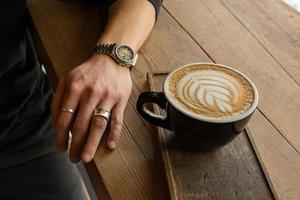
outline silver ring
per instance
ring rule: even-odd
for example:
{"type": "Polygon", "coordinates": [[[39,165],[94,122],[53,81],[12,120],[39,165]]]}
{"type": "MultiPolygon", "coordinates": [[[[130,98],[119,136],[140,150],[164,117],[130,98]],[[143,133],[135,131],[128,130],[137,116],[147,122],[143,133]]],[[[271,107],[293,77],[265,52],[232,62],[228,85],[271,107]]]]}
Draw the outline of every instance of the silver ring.
{"type": "Polygon", "coordinates": [[[72,114],[76,113],[75,112],[73,109],[65,107],[64,107],[60,110],[63,112],[67,112],[72,114]]]}
{"type": "Polygon", "coordinates": [[[108,121],[109,121],[111,113],[109,113],[111,112],[101,108],[96,108],[94,111],[93,117],[101,117],[107,120],[108,121]]]}

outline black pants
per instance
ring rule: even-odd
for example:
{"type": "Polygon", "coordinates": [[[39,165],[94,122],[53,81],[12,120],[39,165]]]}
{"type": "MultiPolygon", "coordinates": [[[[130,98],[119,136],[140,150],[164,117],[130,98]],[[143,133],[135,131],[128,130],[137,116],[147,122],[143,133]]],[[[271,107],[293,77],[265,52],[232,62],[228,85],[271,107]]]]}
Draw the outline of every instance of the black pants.
{"type": "Polygon", "coordinates": [[[66,200],[83,200],[82,186],[79,178],[80,176],[78,170],[75,165],[71,164],[68,159],[66,154],[54,152],[26,162],[22,164],[2,170],[0,170],[0,200],[66,200]]]}

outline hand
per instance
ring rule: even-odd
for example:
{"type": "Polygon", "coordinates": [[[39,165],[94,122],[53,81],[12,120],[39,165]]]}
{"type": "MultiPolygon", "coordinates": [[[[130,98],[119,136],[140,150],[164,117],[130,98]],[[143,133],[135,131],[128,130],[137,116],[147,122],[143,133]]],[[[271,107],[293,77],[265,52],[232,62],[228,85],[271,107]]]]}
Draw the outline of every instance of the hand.
{"type": "Polygon", "coordinates": [[[70,161],[75,162],[82,160],[87,163],[92,159],[95,153],[106,128],[110,122],[110,127],[106,142],[106,146],[110,149],[115,149],[119,140],[123,122],[123,115],[132,87],[132,82],[129,69],[119,65],[108,56],[99,54],[95,54],[87,61],[81,65],[75,68],[65,77],[60,81],[57,87],[56,92],[51,108],[53,125],[56,131],[56,144],[58,149],[63,152],[67,150],[69,137],[69,130],[71,130],[72,136],[70,151],[70,161]],[[96,107],[102,108],[111,112],[111,117],[109,122],[105,119],[101,117],[93,117],[93,112],[96,107]],[[74,109],[76,113],[63,112],[60,110],[64,107],[74,109]]]}

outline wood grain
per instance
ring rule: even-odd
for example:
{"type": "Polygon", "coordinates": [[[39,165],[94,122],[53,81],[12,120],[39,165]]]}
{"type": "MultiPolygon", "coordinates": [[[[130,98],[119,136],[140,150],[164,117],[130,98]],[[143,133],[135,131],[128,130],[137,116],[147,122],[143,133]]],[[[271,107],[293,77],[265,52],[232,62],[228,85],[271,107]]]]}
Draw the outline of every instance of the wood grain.
{"type": "MultiPolygon", "coordinates": [[[[300,39],[300,15],[296,11],[294,12],[289,11],[290,15],[294,16],[286,19],[284,26],[280,26],[271,18],[267,12],[269,10],[264,11],[265,8],[258,5],[255,1],[239,0],[223,0],[221,1],[224,5],[239,21],[263,46],[272,56],[288,73],[300,86],[300,42],[297,46],[297,40],[300,39]],[[298,28],[298,39],[294,38],[288,33],[283,29],[288,25],[291,18],[299,21],[298,28]]],[[[281,7],[273,7],[277,3],[273,1],[275,3],[269,3],[268,6],[275,8],[278,14],[286,12],[287,7],[282,5],[281,7]]],[[[260,1],[259,0],[259,4],[263,4],[266,0],[260,1]]]]}
{"type": "Polygon", "coordinates": [[[262,115],[268,117],[263,121],[256,120],[257,125],[252,123],[250,127],[257,130],[257,127],[273,127],[269,130],[265,128],[264,140],[258,137],[254,137],[256,133],[255,131],[250,136],[254,144],[260,146],[256,151],[261,159],[266,174],[271,184],[274,192],[279,199],[285,199],[288,190],[288,196],[293,199],[297,199],[300,193],[294,188],[300,188],[299,183],[299,164],[286,166],[284,163],[289,163],[299,159],[299,138],[299,102],[295,102],[293,99],[300,94],[298,85],[276,62],[272,57],[261,45],[235,18],[219,1],[196,1],[192,0],[187,4],[179,0],[170,1],[166,0],[164,5],[168,11],[195,40],[215,61],[229,64],[247,73],[255,82],[259,89],[261,95],[259,107],[262,112],[262,115]],[[276,143],[276,147],[268,146],[268,149],[264,149],[269,140],[276,143]],[[279,176],[292,176],[296,175],[294,179],[277,178],[279,176]],[[263,124],[268,121],[271,124],[263,124]],[[279,149],[285,149],[284,153],[279,149]],[[276,165],[276,169],[273,168],[274,164],[276,165]],[[193,16],[188,14],[193,12],[193,16]],[[276,137],[272,134],[277,133],[276,137]]]}
{"type": "MultiPolygon", "coordinates": [[[[119,148],[113,152],[107,151],[102,145],[94,161],[97,169],[109,194],[112,199],[168,199],[168,191],[163,173],[153,128],[138,116],[135,109],[136,96],[143,90],[147,89],[146,76],[147,71],[170,70],[184,64],[197,61],[209,61],[213,60],[234,66],[247,73],[259,85],[259,89],[263,94],[262,111],[268,118],[260,119],[251,124],[252,138],[261,162],[277,197],[282,198],[286,195],[292,199],[298,197],[295,190],[298,186],[299,175],[299,160],[294,158],[298,153],[299,138],[296,134],[299,129],[299,116],[297,110],[297,100],[299,93],[296,82],[286,73],[274,58],[265,49],[235,18],[219,1],[212,1],[204,4],[190,0],[188,4],[184,1],[175,0],[169,1],[165,0],[167,11],[163,9],[152,33],[140,52],[140,57],[137,67],[132,70],[133,86],[133,91],[126,109],[124,127],[119,148]],[[272,146],[266,146],[269,140],[272,140],[272,146]],[[257,129],[264,132],[256,136],[257,129]],[[288,179],[284,178],[280,175],[288,177],[295,177],[288,179]],[[217,9],[213,6],[217,2],[217,9]],[[282,133],[288,140],[281,136],[282,133]],[[297,97],[293,101],[291,97],[297,97]],[[288,147],[289,142],[293,145],[288,147]]],[[[40,57],[45,66],[54,86],[60,78],[73,68],[84,61],[88,56],[90,48],[98,38],[105,22],[106,9],[90,4],[57,0],[28,0],[28,7],[39,48],[40,57]]],[[[296,39],[298,28],[289,27],[287,32],[296,39]]],[[[268,4],[258,4],[271,16],[268,4]]],[[[288,24],[298,27],[295,19],[288,24]]],[[[280,25],[278,16],[274,16],[274,21],[280,25]]],[[[289,14],[285,9],[284,14],[289,14]]]]}
{"type": "MultiPolygon", "coordinates": [[[[170,184],[171,198],[180,200],[185,199],[232,199],[273,199],[273,196],[266,181],[255,154],[249,141],[246,133],[242,133],[234,140],[229,144],[212,152],[202,153],[189,151],[183,146],[181,141],[171,132],[162,128],[158,128],[159,139],[162,147],[162,155],[164,159],[166,172],[170,184]]],[[[162,82],[167,74],[157,73],[149,74],[150,87],[152,91],[162,91],[162,82]]],[[[164,115],[156,105],[155,112],[164,115]]]]}
{"type": "Polygon", "coordinates": [[[91,181],[95,192],[98,199],[105,200],[109,200],[111,199],[109,194],[108,193],[99,173],[97,168],[95,165],[94,161],[91,161],[91,162],[84,165],[86,170],[88,173],[89,177],[91,181]]]}
{"type": "Polygon", "coordinates": [[[107,6],[100,6],[94,3],[85,3],[57,0],[52,1],[48,0],[39,1],[37,0],[29,0],[27,4],[34,26],[32,26],[36,33],[35,38],[39,40],[40,44],[39,43],[40,50],[44,49],[45,51],[42,56],[46,61],[46,67],[54,69],[55,74],[52,75],[61,78],[76,66],[80,65],[84,61],[89,57],[89,52],[99,37],[100,32],[103,30],[107,13],[107,6]]]}
{"type": "Polygon", "coordinates": [[[300,114],[299,110],[300,106],[300,87],[278,63],[265,49],[239,22],[224,6],[220,1],[199,0],[192,0],[187,4],[180,0],[174,0],[172,1],[166,0],[165,5],[168,10],[198,43],[216,62],[230,65],[247,74],[256,84],[258,88],[260,96],[259,108],[271,122],[297,151],[300,152],[300,139],[299,135],[300,129],[300,114]],[[187,14],[192,12],[193,15],[187,14]]]}
{"type": "Polygon", "coordinates": [[[262,113],[256,112],[253,116],[250,122],[251,131],[249,137],[254,148],[265,173],[274,195],[276,199],[280,199],[299,200],[300,198],[300,158],[299,154],[278,131],[268,120],[262,113]]]}
{"type": "Polygon", "coordinates": [[[275,22],[283,31],[289,35],[291,39],[291,43],[298,46],[300,45],[300,13],[296,11],[296,10],[292,8],[284,2],[280,0],[254,0],[254,1],[270,18],[270,20],[275,22]]]}

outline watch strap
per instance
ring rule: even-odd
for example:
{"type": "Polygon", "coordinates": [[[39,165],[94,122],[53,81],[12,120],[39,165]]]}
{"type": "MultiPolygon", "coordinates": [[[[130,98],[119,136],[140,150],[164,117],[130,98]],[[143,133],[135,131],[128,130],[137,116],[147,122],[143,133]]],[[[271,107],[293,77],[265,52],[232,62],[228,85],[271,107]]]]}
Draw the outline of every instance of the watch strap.
{"type": "Polygon", "coordinates": [[[112,44],[97,44],[93,47],[91,52],[92,54],[96,53],[100,53],[108,55],[111,55],[114,48],[116,44],[116,43],[112,44]]]}
{"type": "MultiPolygon", "coordinates": [[[[133,58],[132,62],[125,62],[120,59],[116,54],[116,48],[118,48],[118,46],[125,46],[127,45],[121,45],[117,43],[113,43],[111,44],[97,44],[92,48],[91,53],[92,54],[98,53],[99,54],[104,54],[109,56],[116,61],[119,65],[128,67],[130,69],[134,66],[137,60],[138,56],[139,55],[135,52],[133,52],[134,54],[134,60],[133,58]]],[[[129,49],[130,47],[127,46],[129,49]]]]}

